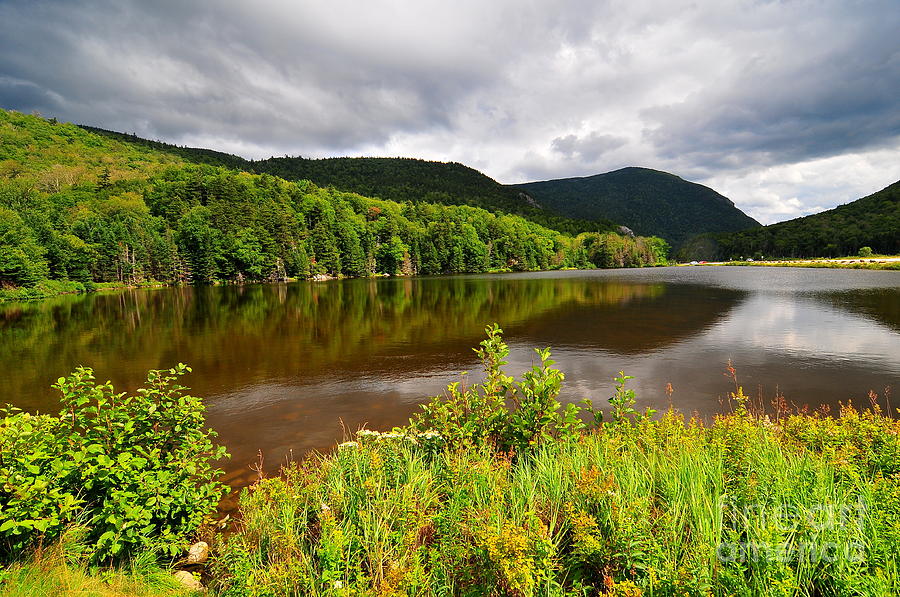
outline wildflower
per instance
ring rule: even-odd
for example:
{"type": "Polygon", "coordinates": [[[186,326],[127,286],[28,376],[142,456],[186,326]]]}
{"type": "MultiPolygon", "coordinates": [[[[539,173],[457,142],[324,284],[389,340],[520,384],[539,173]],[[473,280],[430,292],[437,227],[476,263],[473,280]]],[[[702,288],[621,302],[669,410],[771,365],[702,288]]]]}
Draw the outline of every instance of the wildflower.
{"type": "Polygon", "coordinates": [[[336,580],[333,585],[333,588],[337,590],[339,590],[343,588],[343,584],[341,580],[336,580]]]}
{"type": "Polygon", "coordinates": [[[328,512],[330,511],[330,507],[327,504],[323,503],[321,505],[321,511],[324,512],[328,512]]]}
{"type": "Polygon", "coordinates": [[[355,448],[359,447],[359,446],[358,442],[354,441],[349,441],[339,444],[338,448],[341,449],[348,449],[355,448]]]}

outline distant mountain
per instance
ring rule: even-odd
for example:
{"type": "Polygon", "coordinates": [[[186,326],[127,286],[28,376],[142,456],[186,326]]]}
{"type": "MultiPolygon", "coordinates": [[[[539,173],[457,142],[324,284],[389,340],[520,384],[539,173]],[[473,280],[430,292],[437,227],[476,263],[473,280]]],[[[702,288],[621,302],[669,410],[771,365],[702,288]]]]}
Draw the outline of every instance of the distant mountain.
{"type": "Polygon", "coordinates": [[[636,234],[661,236],[677,247],[694,235],[709,232],[732,232],[760,226],[758,222],[735,207],[732,201],[708,187],[686,181],[672,174],[647,168],[630,167],[607,173],[591,176],[518,184],[513,187],[524,190],[540,205],[568,217],[587,219],[606,218],[631,228],[636,234]]]}
{"type": "Polygon", "coordinates": [[[459,163],[430,161],[410,158],[346,157],[315,159],[299,157],[274,157],[262,160],[248,160],[229,154],[206,149],[181,147],[126,134],[90,127],[82,128],[121,141],[144,146],[176,155],[187,161],[231,168],[259,174],[266,173],[288,180],[308,180],[321,187],[329,187],[396,202],[424,202],[448,205],[469,205],[493,211],[518,215],[549,228],[573,235],[586,231],[607,232],[616,229],[615,223],[604,218],[588,218],[580,221],[537,206],[520,190],[502,185],[479,171],[459,163]]]}
{"type": "Polygon", "coordinates": [[[833,257],[857,254],[860,247],[869,246],[875,253],[890,254],[900,253],[900,180],[874,194],[820,213],[734,234],[711,235],[691,242],[685,249],[684,258],[729,258],[760,256],[771,257],[833,257]]]}

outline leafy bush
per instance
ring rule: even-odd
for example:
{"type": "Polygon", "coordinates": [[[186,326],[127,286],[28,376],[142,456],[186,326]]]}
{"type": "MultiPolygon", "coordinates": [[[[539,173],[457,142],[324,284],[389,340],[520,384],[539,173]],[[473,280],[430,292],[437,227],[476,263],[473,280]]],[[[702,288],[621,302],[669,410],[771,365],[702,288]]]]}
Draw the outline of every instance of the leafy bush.
{"type": "Polygon", "coordinates": [[[562,372],[553,368],[549,349],[534,349],[541,361],[524,374],[521,382],[517,382],[503,371],[509,350],[501,335],[502,331],[496,323],[486,328],[487,337],[475,351],[482,363],[485,375],[484,381],[465,390],[458,382],[449,385],[445,396],[434,397],[431,402],[423,406],[423,411],[412,418],[408,430],[417,433],[437,431],[451,444],[484,445],[489,444],[502,451],[520,453],[526,453],[534,446],[552,439],[574,438],[586,425],[579,416],[586,410],[593,412],[589,405],[583,407],[570,403],[563,408],[558,398],[564,376],[562,372]]]}
{"type": "MultiPolygon", "coordinates": [[[[523,454],[548,441],[574,439],[587,429],[600,427],[603,422],[603,412],[594,409],[590,400],[562,405],[558,398],[565,374],[553,367],[549,349],[534,349],[541,362],[524,373],[520,382],[505,374],[502,366],[507,365],[508,347],[502,339],[502,331],[496,323],[484,329],[488,337],[475,349],[484,369],[484,381],[465,389],[457,382],[449,384],[445,395],[435,397],[423,407],[423,411],[412,418],[408,427],[394,431],[416,434],[435,431],[450,445],[490,445],[502,452],[523,454]]],[[[606,426],[648,421],[657,411],[649,409],[642,413],[635,409],[635,392],[626,388],[627,381],[634,378],[619,371],[614,395],[609,398],[612,419],[606,426]]]]}
{"type": "Polygon", "coordinates": [[[867,246],[864,246],[859,249],[858,254],[861,257],[868,258],[866,257],[871,257],[873,255],[873,251],[871,247],[867,246]]]}
{"type": "Polygon", "coordinates": [[[138,550],[151,550],[174,555],[216,506],[225,489],[216,479],[220,472],[211,463],[226,456],[225,449],[212,443],[216,434],[205,427],[201,399],[182,393],[186,389],[174,382],[190,369],[181,363],[173,369],[149,371],[146,386],[130,396],[115,392],[111,383],[97,384],[91,369],[79,366],[68,378],[60,378],[53,387],[59,391],[64,408],[57,417],[24,413],[10,406],[1,410],[0,433],[0,557],[7,558],[38,542],[45,543],[55,540],[72,524],[83,526],[92,561],[119,559],[138,550]]]}

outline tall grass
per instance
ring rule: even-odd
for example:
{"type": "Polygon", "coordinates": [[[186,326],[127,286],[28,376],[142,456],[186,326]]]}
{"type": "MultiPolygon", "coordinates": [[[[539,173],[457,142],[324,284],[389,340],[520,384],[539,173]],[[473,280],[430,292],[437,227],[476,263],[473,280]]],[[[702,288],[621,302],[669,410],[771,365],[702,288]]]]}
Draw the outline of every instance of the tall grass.
{"type": "MultiPolygon", "coordinates": [[[[707,425],[670,411],[657,420],[632,412],[619,420],[573,433],[533,433],[528,444],[512,447],[500,439],[522,436],[495,426],[491,435],[472,434],[466,411],[452,408],[453,417],[438,417],[444,426],[458,424],[469,430],[433,428],[423,431],[422,419],[392,433],[363,432],[328,455],[318,455],[284,469],[282,476],[261,480],[242,495],[243,527],[220,546],[214,569],[222,595],[410,595],[831,596],[884,596],[900,594],[897,554],[900,547],[900,425],[876,409],[861,412],[845,407],[839,417],[799,414],[771,419],[746,411],[738,388],[739,409],[707,425]]],[[[486,420],[512,425],[521,419],[509,411],[505,417],[492,414],[486,420]]],[[[480,390],[499,391],[490,376],[480,390]]],[[[492,367],[503,361],[501,357],[487,360],[492,367]]],[[[534,398],[546,405],[548,396],[534,398]]]]}
{"type": "Polygon", "coordinates": [[[154,555],[147,552],[116,568],[92,568],[79,556],[83,548],[71,539],[77,532],[68,534],[48,548],[39,548],[29,554],[27,558],[0,568],[0,597],[172,597],[194,595],[173,579],[172,572],[160,567],[154,555]]]}

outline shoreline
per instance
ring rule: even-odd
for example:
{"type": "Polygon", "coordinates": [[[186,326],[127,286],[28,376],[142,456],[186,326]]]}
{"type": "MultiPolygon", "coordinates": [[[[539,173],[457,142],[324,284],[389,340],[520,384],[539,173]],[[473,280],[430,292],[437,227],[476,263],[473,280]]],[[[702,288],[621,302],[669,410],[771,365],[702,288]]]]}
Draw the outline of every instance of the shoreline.
{"type": "Polygon", "coordinates": [[[679,263],[678,266],[698,266],[777,267],[819,268],[842,269],[860,269],[882,271],[900,271],[900,256],[880,256],[864,258],[856,257],[834,258],[799,259],[768,260],[762,261],[729,261],[686,263],[679,263]]]}
{"type": "MultiPolygon", "coordinates": [[[[632,267],[612,268],[574,268],[570,267],[532,270],[521,270],[523,272],[576,271],[642,269],[670,266],[679,267],[702,266],[767,267],[782,267],[872,270],[877,271],[900,271],[900,256],[883,256],[872,258],[803,259],[770,261],[731,261],[659,264],[636,268],[632,267]]],[[[171,284],[153,281],[136,284],[126,284],[115,282],[86,283],[64,280],[42,280],[33,286],[10,289],[0,288],[0,303],[27,302],[48,299],[60,296],[141,289],[185,287],[198,286],[191,284],[171,284]]],[[[279,284],[299,282],[321,282],[337,280],[362,279],[342,276],[315,275],[307,278],[288,278],[276,281],[258,280],[238,282],[218,281],[207,286],[229,286],[251,284],[279,284]]],[[[481,272],[470,272],[458,274],[442,274],[437,277],[453,275],[496,274],[517,273],[509,269],[500,269],[481,272]]],[[[427,275],[394,275],[376,274],[364,278],[378,278],[397,277],[408,278],[435,277],[427,275]]]]}
{"type": "Polygon", "coordinates": [[[211,284],[196,285],[192,284],[174,284],[152,281],[133,285],[114,282],[86,283],[64,280],[43,280],[30,287],[20,287],[13,289],[0,289],[0,304],[11,302],[28,302],[53,298],[58,296],[84,294],[107,291],[118,291],[139,289],[210,286],[238,286],[250,284],[280,284],[300,282],[325,282],[338,280],[391,278],[429,278],[451,276],[562,271],[623,270],[665,267],[670,264],[655,264],[641,267],[603,268],[579,268],[567,267],[527,270],[498,269],[481,272],[465,272],[434,275],[420,274],[405,275],[401,274],[379,274],[357,277],[344,276],[316,275],[305,278],[288,278],[277,280],[216,281],[211,284]]]}

